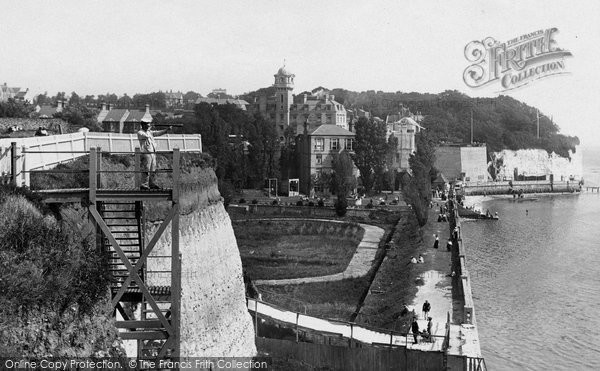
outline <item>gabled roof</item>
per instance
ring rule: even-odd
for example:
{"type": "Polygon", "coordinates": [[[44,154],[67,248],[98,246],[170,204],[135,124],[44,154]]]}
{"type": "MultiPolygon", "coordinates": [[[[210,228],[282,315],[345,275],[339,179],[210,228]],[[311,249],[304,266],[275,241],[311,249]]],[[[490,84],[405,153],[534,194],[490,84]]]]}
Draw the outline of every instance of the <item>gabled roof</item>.
{"type": "Polygon", "coordinates": [[[141,120],[144,116],[146,113],[145,111],[135,110],[130,110],[128,115],[125,121],[128,122],[141,122],[141,120]]]}
{"type": "Polygon", "coordinates": [[[110,110],[104,119],[103,122],[120,122],[124,117],[127,113],[128,109],[112,109],[114,110],[110,110]]]}
{"type": "Polygon", "coordinates": [[[334,124],[325,124],[318,126],[315,130],[310,133],[310,135],[329,136],[355,136],[355,133],[349,131],[341,127],[334,124]]]}

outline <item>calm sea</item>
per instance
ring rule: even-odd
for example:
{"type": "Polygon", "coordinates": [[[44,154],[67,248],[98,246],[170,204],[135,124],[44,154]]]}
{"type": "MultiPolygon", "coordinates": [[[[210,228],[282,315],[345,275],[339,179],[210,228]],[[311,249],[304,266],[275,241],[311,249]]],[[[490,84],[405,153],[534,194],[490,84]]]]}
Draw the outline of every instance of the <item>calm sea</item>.
{"type": "MultiPolygon", "coordinates": [[[[483,202],[482,209],[500,213],[500,220],[467,222],[463,224],[463,236],[467,252],[467,263],[473,279],[472,287],[482,352],[489,370],[600,370],[600,194],[584,193],[580,195],[537,196],[538,200],[518,202],[508,199],[496,199],[483,202]]],[[[600,186],[600,148],[584,150],[584,180],[600,186]]]]}

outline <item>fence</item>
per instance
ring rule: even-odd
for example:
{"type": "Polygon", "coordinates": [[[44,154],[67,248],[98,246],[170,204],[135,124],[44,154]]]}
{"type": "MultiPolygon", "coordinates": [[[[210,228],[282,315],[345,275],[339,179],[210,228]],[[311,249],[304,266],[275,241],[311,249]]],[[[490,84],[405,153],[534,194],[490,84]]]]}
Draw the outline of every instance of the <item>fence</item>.
{"type": "MultiPolygon", "coordinates": [[[[134,152],[136,147],[140,147],[136,134],[101,133],[89,132],[49,136],[0,139],[0,175],[10,174],[13,184],[30,186],[28,171],[53,167],[60,163],[67,162],[85,155],[90,148],[100,148],[104,151],[115,152],[134,152]]],[[[177,147],[182,152],[191,151],[202,152],[201,135],[177,135],[169,134],[160,137],[156,137],[157,151],[170,151],[177,147]]]]}
{"type": "MultiPolygon", "coordinates": [[[[250,311],[254,313],[256,323],[258,323],[258,315],[264,316],[283,324],[287,327],[297,329],[301,328],[313,331],[329,334],[335,334],[348,340],[348,345],[356,342],[371,345],[404,346],[410,344],[409,335],[411,339],[413,334],[401,333],[391,330],[376,329],[360,326],[354,323],[342,321],[328,320],[315,317],[279,308],[277,306],[248,297],[247,302],[247,306],[250,311]]],[[[442,351],[444,346],[447,342],[446,336],[440,336],[432,335],[433,341],[430,350],[442,351]]]]}
{"type": "Polygon", "coordinates": [[[398,347],[381,346],[377,347],[349,348],[325,344],[299,343],[293,341],[256,337],[256,345],[259,350],[283,359],[291,359],[304,364],[308,364],[317,369],[353,371],[372,370],[408,370],[430,371],[444,370],[444,352],[427,352],[398,347]]]}

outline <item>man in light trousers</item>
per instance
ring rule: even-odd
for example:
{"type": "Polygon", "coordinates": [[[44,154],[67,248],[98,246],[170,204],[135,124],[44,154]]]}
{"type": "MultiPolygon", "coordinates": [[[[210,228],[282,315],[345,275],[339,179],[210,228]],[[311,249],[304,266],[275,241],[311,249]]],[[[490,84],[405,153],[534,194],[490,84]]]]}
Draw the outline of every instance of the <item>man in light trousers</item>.
{"type": "Polygon", "coordinates": [[[164,130],[152,131],[151,128],[150,122],[142,121],[141,124],[141,129],[137,133],[138,139],[140,143],[140,147],[142,154],[142,169],[143,169],[140,189],[144,190],[153,189],[158,189],[162,188],[155,184],[155,177],[157,165],[156,160],[156,144],[154,138],[156,136],[160,136],[166,134],[171,128],[164,130]]]}

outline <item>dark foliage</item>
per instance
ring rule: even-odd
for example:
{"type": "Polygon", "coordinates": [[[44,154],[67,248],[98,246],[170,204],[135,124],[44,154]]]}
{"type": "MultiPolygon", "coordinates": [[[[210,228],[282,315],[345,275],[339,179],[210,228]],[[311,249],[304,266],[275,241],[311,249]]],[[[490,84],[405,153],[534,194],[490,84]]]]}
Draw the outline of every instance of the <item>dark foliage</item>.
{"type": "Polygon", "coordinates": [[[64,309],[77,303],[82,311],[88,311],[105,295],[109,281],[109,275],[105,260],[95,246],[95,229],[74,210],[64,211],[62,220],[58,222],[51,216],[45,215],[21,193],[7,188],[0,188],[0,199],[1,221],[3,226],[0,230],[0,300],[2,307],[16,307],[38,305],[53,306],[64,309]]]}

